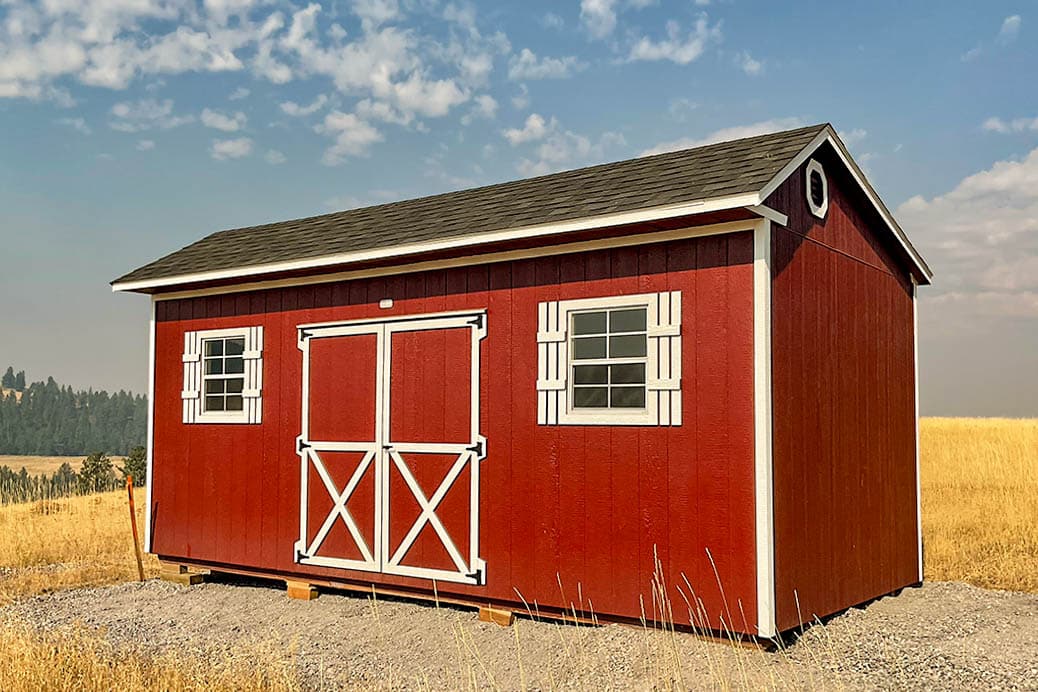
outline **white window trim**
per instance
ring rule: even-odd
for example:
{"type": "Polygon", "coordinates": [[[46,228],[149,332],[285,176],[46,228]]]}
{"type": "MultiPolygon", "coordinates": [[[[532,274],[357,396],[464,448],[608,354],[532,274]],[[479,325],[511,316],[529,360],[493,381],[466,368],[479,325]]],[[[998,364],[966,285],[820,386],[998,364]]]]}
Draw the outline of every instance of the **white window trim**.
{"type": "Polygon", "coordinates": [[[184,383],[182,391],[183,409],[183,423],[188,424],[258,424],[262,422],[262,364],[263,326],[232,328],[185,332],[185,344],[182,358],[184,366],[184,383]],[[245,343],[244,358],[243,410],[239,411],[204,411],[203,343],[209,339],[243,338],[245,343]]]}
{"type": "Polygon", "coordinates": [[[681,395],[680,382],[681,340],[680,331],[681,309],[680,291],[542,302],[538,307],[538,423],[544,425],[681,425],[681,395]],[[646,407],[639,409],[576,409],[571,406],[573,385],[569,374],[573,365],[569,352],[569,327],[572,313],[593,309],[646,308],[647,314],[646,407]]]}
{"type": "Polygon", "coordinates": [[[806,165],[805,174],[805,194],[808,206],[812,214],[820,219],[824,219],[827,213],[829,202],[829,196],[827,176],[820,162],[815,159],[810,159],[806,165]],[[819,173],[822,183],[823,202],[820,206],[815,204],[811,194],[811,175],[815,172],[819,173]]]}

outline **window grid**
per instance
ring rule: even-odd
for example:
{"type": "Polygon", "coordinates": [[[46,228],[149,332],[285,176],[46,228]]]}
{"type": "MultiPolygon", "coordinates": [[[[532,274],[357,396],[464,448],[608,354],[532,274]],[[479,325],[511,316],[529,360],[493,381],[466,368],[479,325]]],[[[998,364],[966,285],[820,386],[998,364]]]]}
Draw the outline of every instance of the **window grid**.
{"type": "Polygon", "coordinates": [[[620,307],[613,309],[595,309],[571,313],[571,354],[572,408],[585,410],[646,409],[647,331],[647,310],[643,307],[620,307]]]}
{"type": "Polygon", "coordinates": [[[240,412],[244,410],[243,392],[245,382],[244,361],[245,337],[220,337],[203,340],[203,413],[212,412],[240,412]]]}

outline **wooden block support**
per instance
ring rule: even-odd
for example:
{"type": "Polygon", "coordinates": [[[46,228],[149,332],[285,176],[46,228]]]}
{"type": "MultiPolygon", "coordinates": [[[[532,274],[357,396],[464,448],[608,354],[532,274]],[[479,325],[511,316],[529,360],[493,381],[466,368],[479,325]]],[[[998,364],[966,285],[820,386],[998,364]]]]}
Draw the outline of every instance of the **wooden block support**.
{"type": "Polygon", "coordinates": [[[303,600],[313,600],[319,597],[319,592],[315,586],[306,582],[286,581],[287,593],[288,597],[292,599],[303,600]]]}
{"type": "Polygon", "coordinates": [[[195,585],[204,581],[204,575],[197,573],[190,573],[186,566],[180,564],[164,562],[160,562],[161,567],[159,575],[160,579],[186,586],[195,585]]]}
{"type": "Polygon", "coordinates": [[[514,612],[510,610],[495,608],[488,606],[484,606],[479,608],[479,620],[485,622],[493,623],[505,627],[510,626],[514,623],[515,617],[514,612]]]}

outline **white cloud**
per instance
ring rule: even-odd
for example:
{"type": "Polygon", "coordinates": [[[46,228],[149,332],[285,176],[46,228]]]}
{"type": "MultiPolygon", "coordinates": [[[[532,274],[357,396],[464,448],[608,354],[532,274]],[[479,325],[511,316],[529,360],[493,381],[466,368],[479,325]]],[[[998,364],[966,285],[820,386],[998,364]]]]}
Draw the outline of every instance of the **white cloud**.
{"type": "Polygon", "coordinates": [[[355,109],[356,115],[363,120],[369,121],[374,120],[405,126],[410,124],[413,120],[413,115],[398,110],[389,104],[383,101],[374,101],[370,99],[364,99],[356,104],[355,109]]]}
{"type": "Polygon", "coordinates": [[[651,148],[641,152],[640,156],[645,156],[701,146],[744,138],[800,127],[804,122],[799,118],[791,117],[768,120],[742,126],[737,126],[719,129],[701,138],[686,138],[660,143],[651,148]]]}
{"type": "Polygon", "coordinates": [[[751,76],[757,76],[761,74],[763,70],[763,62],[753,58],[750,53],[745,51],[740,53],[736,57],[736,63],[743,72],[751,76]]]}
{"type": "Polygon", "coordinates": [[[228,96],[228,100],[234,101],[246,99],[251,93],[250,89],[243,87],[238,87],[228,96]]]}
{"type": "Polygon", "coordinates": [[[246,14],[257,4],[257,0],[204,0],[204,6],[210,16],[220,24],[224,24],[230,16],[240,16],[246,14]]]}
{"type": "Polygon", "coordinates": [[[679,98],[671,101],[667,108],[671,118],[678,122],[685,122],[691,113],[698,108],[698,104],[687,98],[679,98]]]}
{"type": "Polygon", "coordinates": [[[153,140],[143,139],[138,141],[135,148],[139,151],[149,151],[155,149],[155,143],[153,140]]]}
{"type": "Polygon", "coordinates": [[[327,95],[321,94],[316,97],[309,105],[305,106],[300,105],[292,101],[285,101],[280,104],[280,109],[288,115],[298,117],[311,115],[324,107],[328,100],[327,95]]]}
{"type": "Polygon", "coordinates": [[[272,149],[265,152],[264,158],[266,162],[272,165],[277,165],[287,162],[287,157],[280,151],[272,149]]]}
{"type": "Polygon", "coordinates": [[[1011,15],[1004,19],[996,39],[997,42],[1002,45],[1007,45],[1014,42],[1019,34],[1022,21],[1020,15],[1011,15]]]}
{"type": "Polygon", "coordinates": [[[61,118],[54,121],[58,124],[69,127],[82,134],[89,135],[93,132],[84,119],[80,117],[75,118],[61,118]]]}
{"type": "Polygon", "coordinates": [[[522,158],[516,168],[521,174],[526,176],[541,175],[578,166],[601,162],[607,151],[621,147],[627,143],[620,133],[606,132],[595,141],[583,135],[566,130],[553,129],[535,149],[536,159],[522,158]]]}
{"type": "Polygon", "coordinates": [[[513,107],[519,110],[524,110],[530,105],[529,90],[525,84],[519,84],[519,93],[512,97],[511,100],[513,107]]]}
{"type": "Polygon", "coordinates": [[[353,0],[353,11],[361,20],[365,27],[372,28],[398,18],[400,13],[398,3],[394,0],[353,0]]]}
{"type": "Polygon", "coordinates": [[[350,157],[362,156],[367,155],[370,146],[383,140],[382,134],[374,127],[354,114],[337,111],[333,111],[326,115],[323,123],[315,127],[316,132],[328,135],[336,141],[325,152],[321,161],[327,165],[338,165],[350,157]]]}
{"type": "Polygon", "coordinates": [[[668,21],[666,27],[667,38],[657,41],[643,36],[632,45],[628,54],[628,61],[655,61],[668,60],[681,65],[689,64],[699,58],[710,45],[721,40],[720,22],[711,26],[705,16],[700,16],[684,36],[679,25],[676,21],[668,21]]]}
{"type": "Polygon", "coordinates": [[[580,9],[581,22],[589,33],[596,38],[605,38],[613,32],[616,26],[617,19],[615,7],[617,0],[581,0],[580,9]]]}
{"type": "Polygon", "coordinates": [[[194,116],[189,115],[177,116],[173,114],[173,101],[169,99],[160,102],[154,99],[145,99],[135,102],[119,102],[112,107],[111,112],[115,119],[110,122],[110,127],[114,130],[133,133],[153,129],[171,129],[194,121],[194,116]]]}
{"type": "Polygon", "coordinates": [[[970,62],[979,57],[982,52],[982,47],[979,45],[967,51],[960,57],[963,62],[970,62]]]}
{"type": "Polygon", "coordinates": [[[560,30],[564,27],[564,20],[559,15],[552,12],[548,12],[542,16],[540,22],[545,28],[560,30]]]}
{"type": "Polygon", "coordinates": [[[540,140],[544,138],[557,127],[557,121],[553,118],[549,121],[537,113],[533,113],[528,116],[524,124],[521,128],[515,128],[505,129],[502,133],[504,137],[513,147],[523,143],[540,140]]]}
{"type": "Polygon", "coordinates": [[[838,133],[840,138],[847,147],[852,147],[864,141],[868,134],[866,130],[860,128],[857,128],[847,131],[840,130],[838,133]]]}
{"type": "Polygon", "coordinates": [[[226,132],[235,132],[241,129],[246,125],[247,119],[246,115],[240,111],[233,114],[227,114],[206,108],[201,113],[201,121],[204,126],[226,132]]]}
{"type": "Polygon", "coordinates": [[[478,96],[473,99],[474,103],[472,109],[461,119],[462,125],[468,125],[473,121],[477,119],[492,119],[497,116],[498,104],[496,100],[489,95],[484,94],[478,96]]]}
{"type": "Polygon", "coordinates": [[[928,200],[917,195],[898,207],[896,214],[903,226],[929,261],[940,280],[929,291],[933,303],[957,314],[957,320],[965,316],[1004,316],[1038,318],[1038,151],[1036,147],[1023,160],[1000,160],[989,168],[964,178],[951,191],[928,200]]]}
{"type": "Polygon", "coordinates": [[[534,52],[527,48],[523,48],[518,55],[513,56],[509,64],[508,78],[514,80],[530,80],[560,78],[567,78],[587,66],[574,56],[566,56],[558,58],[547,57],[539,58],[534,52]]]}
{"type": "Polygon", "coordinates": [[[1038,117],[1030,118],[1016,118],[1008,121],[997,117],[989,117],[982,125],[982,129],[986,131],[995,132],[1003,134],[1018,133],[1028,131],[1038,131],[1038,117]]]}
{"type": "Polygon", "coordinates": [[[210,150],[210,154],[213,159],[218,160],[236,159],[245,157],[251,154],[253,147],[253,141],[249,138],[243,137],[241,138],[222,140],[213,140],[210,150]]]}

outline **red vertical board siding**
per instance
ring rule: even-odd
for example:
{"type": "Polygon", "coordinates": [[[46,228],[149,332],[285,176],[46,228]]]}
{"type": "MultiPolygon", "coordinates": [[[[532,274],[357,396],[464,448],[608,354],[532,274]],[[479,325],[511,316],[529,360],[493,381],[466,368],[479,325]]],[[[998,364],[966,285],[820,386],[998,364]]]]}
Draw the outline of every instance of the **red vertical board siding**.
{"type": "Polygon", "coordinates": [[[880,226],[881,222],[829,149],[817,154],[827,173],[830,202],[825,220],[816,219],[806,206],[804,168],[793,174],[767,202],[789,217],[788,227],[773,225],[773,441],[777,623],[782,631],[917,582],[913,309],[910,276],[880,226]]]}
{"type": "MultiPolygon", "coordinates": [[[[302,577],[369,583],[429,592],[431,581],[296,564],[293,549],[299,533],[300,462],[295,447],[301,416],[301,361],[296,329],[299,324],[486,308],[488,333],[481,346],[481,433],[487,437],[487,455],[480,468],[480,555],[487,563],[486,586],[437,583],[438,592],[477,600],[558,611],[573,609],[632,620],[660,611],[653,598],[653,575],[661,579],[676,621],[745,631],[756,632],[753,469],[752,233],[742,233],[458,269],[262,291],[226,298],[179,299],[160,303],[157,325],[153,549],[158,555],[302,577]],[[670,290],[682,291],[682,426],[543,426],[537,424],[537,310],[538,302],[670,290]],[[184,331],[263,325],[263,423],[258,425],[185,425],[181,422],[182,350],[184,331]],[[392,309],[379,309],[379,299],[392,297],[392,309]]],[[[433,342],[450,336],[395,335],[393,397],[400,396],[399,423],[409,435],[442,436],[458,426],[468,404],[451,409],[465,364],[436,353],[433,342]]],[[[417,551],[440,551],[434,540],[416,543],[417,551]]],[[[446,514],[464,513],[465,507],[443,505],[446,514]]],[[[328,384],[322,397],[335,397],[336,386],[328,384]]],[[[435,486],[435,472],[421,484],[435,486]]]]}

